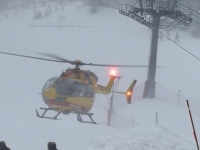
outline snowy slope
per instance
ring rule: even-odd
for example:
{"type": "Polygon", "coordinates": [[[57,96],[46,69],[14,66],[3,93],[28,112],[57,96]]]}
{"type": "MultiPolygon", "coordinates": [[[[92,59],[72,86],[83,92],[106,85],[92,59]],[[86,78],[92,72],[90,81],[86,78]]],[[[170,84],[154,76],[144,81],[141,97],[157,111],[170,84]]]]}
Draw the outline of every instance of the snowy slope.
{"type": "MultiPolygon", "coordinates": [[[[56,11],[51,15],[39,20],[33,20],[34,13],[38,10],[45,10],[39,7],[28,10],[24,10],[17,15],[12,12],[12,11],[0,16],[0,51],[4,51],[22,54],[39,56],[33,52],[48,52],[60,55],[70,60],[74,60],[79,59],[87,63],[100,63],[119,64],[148,65],[148,60],[151,32],[145,27],[126,17],[119,15],[118,11],[106,8],[102,8],[95,14],[91,14],[89,10],[89,6],[84,6],[80,1],[72,4],[68,3],[63,10],[56,11]],[[29,26],[31,25],[53,25],[85,26],[76,28],[35,28],[29,26]],[[86,27],[96,27],[94,28],[84,28],[86,27]]],[[[61,71],[69,67],[74,67],[67,64],[61,64],[49,62],[18,58],[4,55],[0,55],[0,66],[1,70],[0,87],[0,115],[1,121],[0,136],[0,140],[5,140],[12,149],[27,149],[28,146],[30,150],[45,148],[48,141],[56,141],[59,149],[69,148],[73,150],[77,150],[90,145],[92,141],[98,141],[99,138],[105,139],[108,143],[105,148],[110,145],[114,148],[121,148],[123,143],[118,142],[119,146],[112,142],[113,138],[104,138],[110,134],[121,133],[121,130],[105,126],[107,117],[108,104],[107,98],[101,95],[97,95],[95,104],[91,112],[95,113],[94,117],[96,121],[102,124],[96,126],[77,123],[75,114],[67,116],[61,115],[59,121],[55,121],[36,118],[35,113],[35,108],[46,107],[39,94],[45,82],[51,77],[60,75],[61,71]]],[[[155,114],[157,111],[162,120],[159,119],[159,125],[164,126],[173,133],[164,137],[162,136],[166,134],[166,129],[158,127],[139,126],[132,131],[127,131],[118,137],[126,140],[129,136],[126,132],[134,134],[140,131],[143,137],[147,134],[153,139],[163,138],[162,142],[171,143],[165,138],[178,139],[182,139],[174,143],[174,149],[178,150],[183,148],[183,146],[191,148],[195,147],[188,115],[186,110],[166,103],[155,100],[151,102],[147,100],[133,102],[131,106],[124,105],[120,109],[116,110],[117,114],[129,119],[133,118],[138,123],[150,125],[155,125],[155,114]],[[182,138],[176,135],[176,132],[183,134],[190,139],[182,138]],[[158,133],[154,135],[154,131],[158,133]]],[[[158,58],[158,65],[166,67],[157,70],[156,81],[177,93],[180,89],[183,95],[198,100],[200,96],[198,89],[200,89],[198,68],[200,63],[168,40],[165,40],[159,43],[158,58]]],[[[143,83],[146,79],[147,69],[141,68],[116,68],[122,77],[119,82],[117,89],[121,91],[125,90],[133,79],[138,79],[137,86],[143,83]]],[[[187,33],[178,31],[181,35],[180,44],[184,46],[196,54],[200,56],[198,52],[199,40],[191,38],[187,33]]],[[[93,71],[99,78],[99,84],[105,85],[108,81],[110,68],[82,67],[84,69],[93,71]]],[[[170,145],[158,145],[157,140],[152,140],[152,145],[162,146],[168,150],[170,145]]],[[[94,144],[88,149],[103,149],[101,146],[94,144]]],[[[118,99],[125,102],[125,98],[119,95],[118,99]]],[[[199,120],[199,116],[195,116],[195,121],[199,120]]],[[[197,129],[198,135],[200,134],[199,129],[197,129]]],[[[142,145],[146,143],[137,142],[142,145]]],[[[130,144],[127,140],[128,145],[135,146],[130,144]]],[[[124,149],[129,148],[125,145],[124,149]]]]}
{"type": "Polygon", "coordinates": [[[179,149],[184,150],[194,150],[197,148],[192,146],[195,144],[191,141],[177,134],[173,133],[166,129],[162,127],[154,126],[150,126],[138,125],[131,129],[124,131],[126,132],[120,133],[116,133],[109,136],[105,138],[92,142],[90,147],[86,148],[88,150],[142,150],[175,150],[179,149]]]}

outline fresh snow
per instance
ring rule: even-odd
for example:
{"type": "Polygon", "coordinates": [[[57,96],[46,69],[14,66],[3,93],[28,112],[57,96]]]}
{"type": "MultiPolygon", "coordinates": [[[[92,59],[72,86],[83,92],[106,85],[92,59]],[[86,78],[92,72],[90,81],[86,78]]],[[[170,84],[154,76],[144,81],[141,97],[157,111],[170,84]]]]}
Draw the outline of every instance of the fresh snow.
{"type": "MultiPolygon", "coordinates": [[[[90,150],[115,150],[136,150],[191,150],[196,149],[192,128],[186,107],[179,107],[175,104],[159,99],[148,100],[150,99],[141,100],[135,96],[131,105],[126,105],[124,96],[114,95],[115,110],[112,118],[115,122],[112,127],[106,126],[108,108],[110,95],[106,96],[102,95],[96,95],[96,100],[91,112],[95,113],[93,119],[98,122],[98,125],[84,124],[77,122],[76,115],[72,114],[68,115],[60,115],[58,121],[44,119],[40,119],[35,116],[35,107],[41,114],[40,107],[46,107],[41,98],[40,92],[46,80],[54,76],[59,76],[62,70],[72,66],[68,64],[62,64],[28,59],[3,55],[0,55],[1,78],[0,95],[0,140],[4,140],[11,149],[22,150],[28,149],[32,150],[39,149],[45,149],[47,141],[56,141],[59,150],[66,149],[77,150],[81,149],[90,150]],[[158,116],[158,121],[156,126],[156,113],[158,116]]],[[[41,57],[34,52],[44,52],[56,54],[70,60],[80,60],[87,63],[100,63],[115,64],[148,65],[148,60],[150,45],[151,31],[133,20],[119,14],[117,10],[103,7],[98,9],[97,14],[90,14],[90,6],[85,6],[80,2],[73,2],[66,5],[62,11],[58,5],[58,11],[54,11],[55,4],[50,5],[54,12],[50,16],[37,20],[33,19],[34,13],[38,10],[44,11],[43,7],[32,8],[28,10],[20,10],[17,14],[12,11],[7,11],[0,15],[0,51],[10,52],[41,57]],[[30,27],[34,25],[51,25],[84,26],[82,27],[65,28],[41,27],[30,27]]],[[[191,100],[194,99],[198,101],[200,97],[199,93],[200,83],[199,61],[187,53],[171,42],[164,38],[164,41],[159,41],[158,50],[158,65],[164,68],[157,68],[156,78],[156,82],[176,93],[180,90],[183,95],[191,100]]],[[[147,68],[116,68],[121,78],[118,83],[115,83],[115,88],[120,91],[125,91],[133,79],[137,79],[136,89],[145,82],[147,75],[147,68]]],[[[180,44],[198,57],[200,57],[198,52],[199,46],[199,39],[192,38],[189,33],[178,30],[180,37],[180,44]]],[[[109,78],[109,70],[113,68],[89,67],[82,66],[82,69],[91,70],[99,77],[99,84],[106,85],[109,78]]],[[[197,137],[200,137],[199,118],[200,113],[193,113],[194,121],[197,132],[197,137]]],[[[159,91],[159,95],[172,100],[173,96],[170,97],[170,92],[167,93],[159,91]]],[[[175,39],[175,32],[171,32],[170,38],[175,39]]],[[[54,115],[54,112],[49,112],[49,115],[54,115]]],[[[162,34],[167,34],[164,30],[162,34]]]]}
{"type": "Polygon", "coordinates": [[[168,150],[173,150],[177,149],[186,150],[195,150],[196,148],[192,146],[193,142],[178,134],[172,132],[162,127],[156,126],[137,125],[132,129],[127,130],[122,133],[119,133],[113,134],[105,138],[96,141],[92,141],[92,142],[91,146],[86,149],[88,150],[168,150]]]}

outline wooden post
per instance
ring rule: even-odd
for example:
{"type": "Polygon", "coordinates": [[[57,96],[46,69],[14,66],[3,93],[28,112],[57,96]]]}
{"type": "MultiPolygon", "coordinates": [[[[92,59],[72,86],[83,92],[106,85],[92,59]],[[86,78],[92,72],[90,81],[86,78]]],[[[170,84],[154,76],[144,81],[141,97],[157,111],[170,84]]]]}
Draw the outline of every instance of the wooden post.
{"type": "Polygon", "coordinates": [[[200,114],[200,101],[199,103],[199,116],[200,114]]]}
{"type": "Polygon", "coordinates": [[[132,128],[134,125],[134,120],[132,115],[132,128]]]}
{"type": "Polygon", "coordinates": [[[199,150],[199,147],[197,138],[194,125],[191,113],[188,100],[186,100],[186,101],[188,108],[189,113],[192,126],[193,130],[193,134],[196,142],[197,148],[197,150],[199,150]]]}
{"type": "MultiPolygon", "coordinates": [[[[110,98],[110,110],[109,108],[108,112],[107,125],[110,126],[111,119],[113,110],[113,103],[114,97],[114,93],[112,92],[112,94],[110,98]]],[[[112,85],[112,91],[115,91],[114,90],[114,82],[112,85]]],[[[119,79],[122,77],[118,76],[116,76],[114,77],[119,79]]]]}
{"type": "Polygon", "coordinates": [[[178,107],[180,104],[180,94],[181,90],[179,90],[178,99],[178,107]]]}
{"type": "MultiPolygon", "coordinates": [[[[111,116],[112,111],[113,107],[112,109],[113,101],[113,92],[112,93],[112,94],[110,98],[110,109],[108,110],[108,114],[107,125],[110,126],[111,116]]],[[[113,82],[112,88],[113,90],[111,91],[115,91],[114,90],[114,84],[113,82]]]]}
{"type": "Polygon", "coordinates": [[[156,126],[158,123],[158,113],[156,113],[156,126]]]}

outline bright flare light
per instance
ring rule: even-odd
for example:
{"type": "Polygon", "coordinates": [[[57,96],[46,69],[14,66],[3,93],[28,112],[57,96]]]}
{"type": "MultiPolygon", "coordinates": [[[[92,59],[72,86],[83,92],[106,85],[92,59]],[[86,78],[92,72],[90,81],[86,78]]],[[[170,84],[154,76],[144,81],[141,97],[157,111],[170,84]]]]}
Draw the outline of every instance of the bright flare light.
{"type": "Polygon", "coordinates": [[[115,76],[116,74],[116,70],[111,70],[110,73],[110,75],[115,76]]]}
{"type": "Polygon", "coordinates": [[[127,92],[127,95],[130,96],[131,94],[131,92],[127,92]]]}

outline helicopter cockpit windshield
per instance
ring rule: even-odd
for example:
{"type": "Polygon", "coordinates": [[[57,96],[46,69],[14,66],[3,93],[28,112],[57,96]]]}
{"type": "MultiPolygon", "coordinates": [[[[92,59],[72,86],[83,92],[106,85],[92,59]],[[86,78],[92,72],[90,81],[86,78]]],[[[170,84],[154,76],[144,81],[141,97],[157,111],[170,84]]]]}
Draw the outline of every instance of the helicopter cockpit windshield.
{"type": "Polygon", "coordinates": [[[42,91],[44,92],[44,91],[54,85],[55,83],[59,78],[60,77],[54,77],[50,79],[49,79],[45,84],[42,91]]]}
{"type": "Polygon", "coordinates": [[[73,79],[58,79],[55,83],[55,88],[56,92],[60,95],[64,95],[74,97],[93,97],[94,94],[93,91],[92,87],[88,85],[84,84],[81,83],[73,79]]]}

